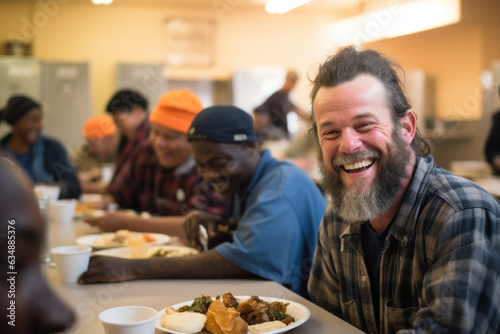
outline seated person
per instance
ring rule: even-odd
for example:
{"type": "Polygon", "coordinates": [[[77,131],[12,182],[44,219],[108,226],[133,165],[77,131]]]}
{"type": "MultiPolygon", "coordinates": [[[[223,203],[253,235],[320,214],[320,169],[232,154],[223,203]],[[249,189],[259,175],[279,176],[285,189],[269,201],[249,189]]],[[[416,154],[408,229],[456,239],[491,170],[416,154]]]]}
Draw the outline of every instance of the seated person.
{"type": "Polygon", "coordinates": [[[32,187],[32,183],[24,171],[10,160],[4,157],[0,151],[0,221],[1,231],[0,276],[2,281],[1,290],[0,306],[4,315],[0,324],[0,333],[23,334],[53,333],[68,330],[76,319],[70,309],[64,305],[52,291],[45,280],[40,270],[40,255],[45,233],[44,225],[32,187]],[[15,241],[15,260],[9,251],[11,243],[15,241]],[[11,284],[15,284],[15,292],[11,292],[11,284]]]}
{"type": "Polygon", "coordinates": [[[86,141],[70,156],[78,172],[78,176],[84,193],[104,193],[110,179],[106,179],[105,174],[105,168],[111,168],[116,162],[118,139],[115,125],[111,116],[107,115],[97,115],[90,118],[85,122],[82,133],[86,141]]]}
{"type": "Polygon", "coordinates": [[[55,140],[42,135],[42,123],[43,113],[39,103],[26,96],[20,95],[15,95],[10,98],[5,108],[0,111],[0,120],[4,120],[11,126],[13,131],[0,140],[0,146],[8,156],[23,166],[34,183],[49,184],[55,184],[60,186],[60,198],[78,198],[81,194],[81,187],[78,179],[76,170],[71,162],[65,149],[62,144],[55,140]]]}
{"type": "Polygon", "coordinates": [[[473,182],[452,174],[436,166],[427,142],[416,126],[416,118],[398,78],[397,65],[390,59],[373,50],[360,51],[351,46],[343,49],[322,64],[312,87],[313,126],[324,185],[332,197],[322,222],[308,286],[309,295],[314,302],[366,333],[500,333],[500,202],[473,182]]]}
{"type": "Polygon", "coordinates": [[[151,130],[148,142],[143,142],[115,176],[114,180],[107,189],[108,201],[118,203],[119,207],[162,217],[139,217],[120,212],[110,212],[100,217],[85,219],[88,223],[99,226],[103,231],[115,231],[119,229],[126,229],[138,231],[157,232],[184,236],[182,225],[185,215],[194,210],[202,210],[215,214],[221,214],[224,209],[224,203],[220,197],[198,172],[196,165],[191,155],[191,149],[186,136],[190,124],[195,116],[202,108],[201,102],[197,96],[188,90],[174,90],[164,94],[159,100],[157,105],[150,115],[151,130]]]}
{"type": "Polygon", "coordinates": [[[309,264],[314,251],[318,227],[326,206],[325,200],[317,187],[305,173],[290,163],[276,160],[267,151],[261,152],[257,144],[251,116],[242,110],[231,106],[216,106],[202,110],[195,118],[188,132],[194,158],[201,174],[209,181],[227,202],[225,213],[222,217],[199,211],[192,212],[185,221],[185,230],[192,245],[200,245],[198,239],[199,223],[206,227],[213,248],[200,254],[179,258],[166,258],[131,260],[108,257],[92,257],[87,271],[80,278],[79,283],[92,283],[116,281],[116,277],[109,274],[111,269],[124,270],[127,276],[122,279],[199,278],[232,278],[257,276],[275,281],[304,296],[309,264]]]}
{"type": "MultiPolygon", "coordinates": [[[[500,175],[500,109],[492,117],[493,121],[485,146],[484,151],[486,159],[491,166],[494,174],[496,175],[500,175]]],[[[498,91],[500,96],[500,85],[498,91]]]]}
{"type": "Polygon", "coordinates": [[[139,144],[147,140],[150,130],[150,125],[148,119],[148,101],[142,94],[137,91],[130,89],[121,89],[114,94],[109,101],[106,110],[113,118],[117,128],[120,130],[121,134],[118,149],[118,158],[115,169],[115,176],[134,151],[138,148],[139,144]]]}

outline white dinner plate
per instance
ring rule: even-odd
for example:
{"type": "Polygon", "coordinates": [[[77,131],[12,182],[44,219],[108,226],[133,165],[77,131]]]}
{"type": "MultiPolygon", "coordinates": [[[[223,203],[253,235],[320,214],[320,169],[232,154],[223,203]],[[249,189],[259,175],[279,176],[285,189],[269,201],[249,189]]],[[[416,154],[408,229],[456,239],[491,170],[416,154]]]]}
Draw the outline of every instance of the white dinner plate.
{"type": "MultiPolygon", "coordinates": [[[[103,236],[112,235],[115,233],[102,233],[100,234],[88,235],[80,237],[76,239],[76,244],[81,245],[86,245],[91,246],[95,249],[107,249],[126,246],[124,245],[104,245],[96,243],[96,241],[100,240],[103,236]]],[[[146,233],[157,239],[152,242],[148,242],[149,245],[159,245],[166,244],[171,242],[171,237],[167,235],[163,234],[155,233],[146,233]]]]}
{"type": "MultiPolygon", "coordinates": [[[[296,302],[283,299],[269,297],[265,297],[257,296],[262,300],[269,302],[277,301],[279,302],[288,303],[286,313],[294,317],[295,321],[291,323],[286,327],[278,329],[265,332],[263,333],[270,334],[285,333],[301,325],[306,322],[309,318],[311,314],[309,309],[303,305],[296,302]]],[[[159,315],[156,321],[156,327],[157,329],[167,333],[180,334],[186,334],[186,333],[170,330],[162,326],[164,317],[167,316],[165,312],[166,308],[159,311],[159,315]]],[[[179,308],[186,305],[191,305],[195,300],[191,300],[180,303],[170,306],[176,310],[179,308]]],[[[241,303],[247,300],[252,296],[235,296],[241,303]]],[[[205,329],[198,333],[203,334],[212,334],[205,329]]],[[[247,334],[251,334],[250,330],[247,334]]]]}
{"type": "MultiPolygon", "coordinates": [[[[163,250],[168,252],[165,257],[174,257],[190,255],[200,253],[196,249],[184,246],[164,245],[158,246],[148,246],[147,257],[150,257],[154,254],[159,250],[163,250]]],[[[130,259],[130,247],[119,247],[117,248],[113,248],[97,251],[92,254],[96,255],[102,255],[130,259]]]]}

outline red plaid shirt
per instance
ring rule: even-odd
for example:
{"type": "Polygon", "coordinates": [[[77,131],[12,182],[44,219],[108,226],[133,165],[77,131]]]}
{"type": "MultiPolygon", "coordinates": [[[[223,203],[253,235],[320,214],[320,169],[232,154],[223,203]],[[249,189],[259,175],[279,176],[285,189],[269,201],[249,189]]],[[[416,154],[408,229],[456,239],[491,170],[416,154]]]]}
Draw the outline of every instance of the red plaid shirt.
{"type": "Polygon", "coordinates": [[[147,117],[139,126],[134,135],[132,139],[126,141],[124,146],[119,153],[118,161],[117,161],[114,174],[111,183],[113,183],[117,175],[130,157],[136,152],[144,141],[148,141],[150,130],[150,124],[147,117]]]}
{"type": "Polygon", "coordinates": [[[152,148],[147,142],[143,142],[116,175],[113,181],[108,187],[107,192],[113,196],[121,208],[145,211],[155,215],[167,216],[172,215],[184,215],[194,210],[203,210],[220,216],[224,210],[224,202],[215,190],[199,174],[193,159],[191,158],[182,165],[174,169],[165,169],[160,166],[152,148]]]}

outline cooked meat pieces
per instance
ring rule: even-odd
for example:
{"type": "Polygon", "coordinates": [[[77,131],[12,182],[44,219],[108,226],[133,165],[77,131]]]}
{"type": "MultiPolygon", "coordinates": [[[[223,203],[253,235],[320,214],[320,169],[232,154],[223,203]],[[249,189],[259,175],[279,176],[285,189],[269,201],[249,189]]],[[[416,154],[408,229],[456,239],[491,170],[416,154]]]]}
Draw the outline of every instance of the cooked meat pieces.
{"type": "Polygon", "coordinates": [[[250,325],[258,324],[264,322],[269,321],[269,317],[267,313],[269,307],[269,303],[263,301],[256,296],[252,296],[245,302],[241,303],[237,310],[242,318],[250,325]]]}
{"type": "Polygon", "coordinates": [[[238,300],[231,294],[233,293],[226,293],[222,295],[222,300],[223,304],[227,307],[231,307],[237,309],[239,305],[239,304],[238,300]]]}

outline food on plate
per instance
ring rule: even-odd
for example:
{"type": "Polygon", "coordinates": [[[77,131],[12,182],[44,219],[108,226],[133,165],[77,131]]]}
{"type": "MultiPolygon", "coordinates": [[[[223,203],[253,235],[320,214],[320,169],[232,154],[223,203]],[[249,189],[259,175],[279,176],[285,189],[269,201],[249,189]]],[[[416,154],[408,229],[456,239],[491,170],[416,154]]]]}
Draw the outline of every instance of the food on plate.
{"type": "Polygon", "coordinates": [[[106,212],[103,210],[84,210],[82,214],[83,218],[95,218],[99,217],[104,216],[106,212]]]}
{"type": "Polygon", "coordinates": [[[176,257],[190,255],[197,254],[200,252],[199,251],[193,248],[187,247],[163,248],[160,247],[154,252],[149,256],[152,257],[176,257]]]}
{"type": "Polygon", "coordinates": [[[121,246],[128,245],[129,239],[135,239],[139,237],[144,239],[147,242],[153,242],[157,240],[151,235],[147,233],[132,232],[128,230],[119,230],[114,233],[103,233],[102,236],[94,241],[94,246],[121,246]]]}
{"type": "MultiPolygon", "coordinates": [[[[95,204],[86,204],[84,202],[79,208],[78,205],[83,203],[81,203],[78,203],[74,213],[77,213],[82,212],[83,218],[97,218],[105,215],[107,211],[99,209],[93,209],[95,206],[95,204]],[[82,210],[80,208],[87,208],[82,210]]],[[[127,210],[118,210],[117,212],[123,213],[129,216],[133,217],[138,215],[139,214],[135,211],[130,209],[125,209],[127,210]]]]}
{"type": "Polygon", "coordinates": [[[214,334],[233,334],[264,333],[286,327],[296,321],[293,317],[286,313],[289,303],[278,301],[268,302],[259,298],[258,296],[253,296],[241,302],[230,293],[226,293],[221,296],[217,296],[214,300],[209,296],[202,295],[194,300],[190,305],[184,305],[175,310],[171,306],[167,307],[165,317],[162,321],[165,328],[187,333],[195,333],[201,331],[201,329],[194,332],[186,330],[187,326],[183,327],[185,322],[196,321],[196,326],[189,327],[189,330],[194,330],[200,326],[201,320],[201,316],[197,321],[193,314],[205,315],[204,328],[208,331],[214,334]],[[169,328],[165,325],[167,320],[169,328]],[[173,314],[183,314],[187,315],[175,315],[173,314]]]}
{"type": "Polygon", "coordinates": [[[163,319],[162,325],[166,328],[172,330],[185,333],[195,333],[199,332],[204,328],[206,321],[207,317],[203,314],[196,312],[176,312],[172,307],[167,307],[166,311],[166,315],[163,319]]]}
{"type": "Polygon", "coordinates": [[[295,321],[295,319],[289,315],[285,313],[288,303],[285,303],[276,301],[270,303],[262,300],[256,296],[251,296],[247,301],[240,303],[237,309],[243,319],[250,325],[258,324],[270,321],[280,321],[287,325],[295,321]]]}
{"type": "Polygon", "coordinates": [[[176,311],[181,312],[197,312],[205,315],[210,305],[213,301],[210,296],[207,296],[201,295],[201,297],[197,297],[193,302],[191,305],[186,305],[181,307],[176,311]]]}
{"type": "Polygon", "coordinates": [[[211,303],[206,314],[207,320],[205,324],[205,328],[209,331],[215,334],[244,334],[248,333],[248,325],[240,316],[238,312],[235,308],[231,307],[226,307],[223,302],[219,299],[218,299],[211,303]]]}
{"type": "Polygon", "coordinates": [[[275,320],[276,321],[271,321],[258,324],[254,325],[248,327],[250,333],[263,333],[287,327],[288,326],[281,321],[275,320]]]}

